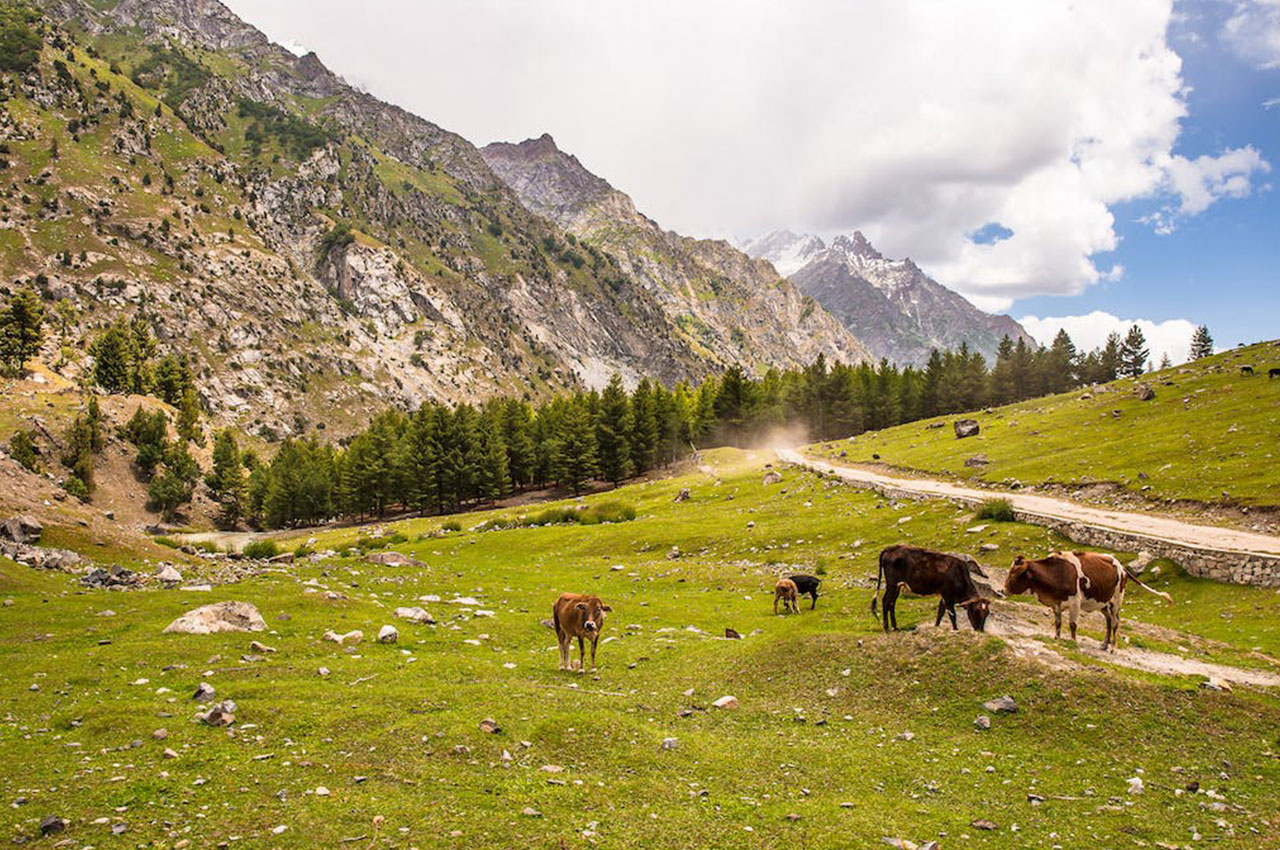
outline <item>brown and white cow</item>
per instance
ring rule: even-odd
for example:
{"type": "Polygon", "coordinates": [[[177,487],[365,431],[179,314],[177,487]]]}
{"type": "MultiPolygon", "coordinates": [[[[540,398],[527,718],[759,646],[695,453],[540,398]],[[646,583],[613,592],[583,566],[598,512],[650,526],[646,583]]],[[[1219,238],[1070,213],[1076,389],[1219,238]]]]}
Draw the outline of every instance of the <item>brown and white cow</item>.
{"type": "Polygon", "coordinates": [[[1107,624],[1102,648],[1114,652],[1117,647],[1121,608],[1128,582],[1132,580],[1141,587],[1172,602],[1171,597],[1144,584],[1134,576],[1113,556],[1107,554],[1084,552],[1055,552],[1042,559],[1030,560],[1020,555],[1014,561],[1005,580],[1005,594],[1033,593],[1043,605],[1053,610],[1055,618],[1055,637],[1061,638],[1062,612],[1068,610],[1071,640],[1076,640],[1079,612],[1101,612],[1107,624]]]}
{"type": "Polygon", "coordinates": [[[603,603],[599,597],[592,595],[563,593],[553,605],[553,623],[559,643],[560,670],[574,670],[570,657],[572,639],[577,638],[580,655],[577,668],[579,673],[585,672],[585,653],[584,640],[590,640],[592,661],[591,672],[597,671],[595,657],[600,633],[604,624],[606,614],[612,611],[611,607],[603,603]]]}
{"type": "Polygon", "coordinates": [[[966,609],[971,625],[975,631],[984,631],[990,608],[990,600],[981,596],[971,574],[971,569],[982,570],[971,558],[952,555],[907,545],[893,545],[880,552],[876,591],[871,601],[872,616],[877,614],[877,599],[882,578],[886,585],[883,598],[883,628],[889,632],[891,622],[894,630],[898,630],[896,619],[896,600],[904,588],[918,595],[940,595],[935,625],[939,626],[944,613],[948,614],[954,630],[958,628],[955,607],[959,605],[966,609]]]}
{"type": "Polygon", "coordinates": [[[795,581],[789,578],[782,578],[775,583],[775,595],[773,605],[773,613],[777,616],[779,600],[783,602],[783,613],[799,613],[798,600],[798,590],[795,581]]]}

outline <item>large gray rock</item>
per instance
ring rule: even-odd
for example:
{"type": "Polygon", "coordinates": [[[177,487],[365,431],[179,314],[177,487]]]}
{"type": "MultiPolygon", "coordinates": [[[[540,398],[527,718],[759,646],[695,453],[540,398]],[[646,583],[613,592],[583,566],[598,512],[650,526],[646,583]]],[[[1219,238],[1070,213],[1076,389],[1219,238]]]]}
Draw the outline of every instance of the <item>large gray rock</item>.
{"type": "Polygon", "coordinates": [[[174,621],[164,629],[164,633],[206,634],[221,632],[240,631],[266,631],[266,624],[256,607],[249,603],[234,601],[227,601],[203,606],[186,613],[174,621]]]}
{"type": "Polygon", "coordinates": [[[970,419],[962,419],[954,422],[953,426],[957,439],[970,437],[979,434],[980,430],[980,425],[976,420],[970,419]]]}
{"type": "Polygon", "coordinates": [[[41,523],[33,517],[22,515],[11,517],[0,523],[0,537],[19,544],[34,544],[39,542],[43,528],[41,523]]]}
{"type": "Polygon", "coordinates": [[[423,566],[423,562],[402,553],[394,551],[384,551],[380,552],[373,552],[366,556],[366,560],[370,563],[392,566],[423,566]]]}

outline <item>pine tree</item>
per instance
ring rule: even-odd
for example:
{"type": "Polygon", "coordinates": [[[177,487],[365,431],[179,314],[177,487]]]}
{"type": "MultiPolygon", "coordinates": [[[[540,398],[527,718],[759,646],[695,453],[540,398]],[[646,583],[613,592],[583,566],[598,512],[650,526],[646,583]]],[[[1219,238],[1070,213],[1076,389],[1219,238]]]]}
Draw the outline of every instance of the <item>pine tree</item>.
{"type": "Polygon", "coordinates": [[[1212,355],[1214,351],[1214,342],[1211,336],[1207,325],[1201,324],[1195,331],[1192,338],[1190,352],[1190,359],[1194,360],[1204,358],[1212,355]]]}
{"type": "Polygon", "coordinates": [[[38,353],[43,337],[43,327],[45,316],[44,306],[35,290],[29,286],[20,289],[10,297],[9,302],[0,315],[0,361],[10,374],[21,375],[25,370],[27,361],[38,353]]]}
{"type": "Polygon", "coordinates": [[[135,351],[132,336],[123,322],[115,322],[97,337],[90,347],[90,354],[94,357],[93,378],[98,385],[110,393],[120,393],[129,392],[133,384],[132,373],[135,356],[135,351]]]}
{"type": "Polygon", "coordinates": [[[495,501],[505,496],[509,491],[509,472],[507,451],[501,432],[501,423],[488,415],[482,417],[479,428],[479,432],[482,458],[477,485],[480,498],[489,501],[495,501]]]}
{"type": "Polygon", "coordinates": [[[1120,348],[1120,373],[1126,376],[1133,377],[1140,376],[1146,370],[1149,353],[1144,335],[1138,325],[1134,324],[1129,330],[1120,348]]]}
{"type": "Polygon", "coordinates": [[[178,414],[175,427],[178,434],[183,440],[193,442],[199,446],[204,446],[204,433],[200,424],[201,408],[199,397],[194,387],[188,383],[183,392],[180,400],[178,414]]]}
{"type": "Polygon", "coordinates": [[[1078,354],[1075,346],[1065,329],[1060,329],[1055,337],[1044,361],[1042,388],[1045,393],[1061,393],[1076,385],[1078,377],[1078,354]]]}
{"type": "Polygon", "coordinates": [[[244,515],[246,507],[247,485],[245,478],[243,461],[233,433],[227,429],[219,432],[214,439],[212,471],[206,479],[206,485],[220,507],[219,524],[225,528],[234,528],[244,515]]]}
{"type": "Polygon", "coordinates": [[[593,430],[589,409],[584,400],[575,399],[567,407],[560,425],[558,460],[556,476],[561,485],[575,494],[580,494],[587,484],[597,473],[596,446],[596,436],[593,430]]]}
{"type": "Polygon", "coordinates": [[[601,475],[616,486],[631,474],[632,466],[631,453],[628,435],[632,429],[632,419],[626,392],[619,376],[615,372],[601,396],[599,416],[596,422],[597,461],[601,475]]]}
{"type": "Polygon", "coordinates": [[[1121,375],[1123,367],[1122,342],[1121,338],[1117,332],[1112,332],[1109,336],[1099,355],[1099,373],[1098,382],[1103,383],[1115,380],[1121,375]]]}
{"type": "Polygon", "coordinates": [[[632,465],[635,473],[643,473],[654,466],[659,440],[659,428],[654,394],[648,379],[642,379],[631,397],[631,424],[630,441],[632,465]]]}
{"type": "Polygon", "coordinates": [[[1005,404],[1015,401],[1016,397],[1013,373],[1013,364],[1014,344],[1010,336],[1004,335],[997,349],[997,355],[991,378],[993,401],[997,404],[1005,404]]]}
{"type": "Polygon", "coordinates": [[[436,501],[436,476],[439,450],[435,427],[436,420],[433,408],[424,403],[415,415],[408,432],[409,451],[408,456],[408,467],[411,484],[410,497],[412,506],[422,514],[436,501]]]}

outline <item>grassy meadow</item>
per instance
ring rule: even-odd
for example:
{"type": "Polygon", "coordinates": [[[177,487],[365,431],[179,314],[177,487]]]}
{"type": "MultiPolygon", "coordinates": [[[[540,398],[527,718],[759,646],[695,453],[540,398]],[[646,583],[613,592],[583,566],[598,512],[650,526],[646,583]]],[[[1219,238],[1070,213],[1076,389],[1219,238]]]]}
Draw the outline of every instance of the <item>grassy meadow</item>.
{"type": "Polygon", "coordinates": [[[812,447],[816,455],[848,462],[877,462],[906,470],[945,475],[979,484],[1059,484],[1073,489],[1101,483],[1115,485],[1151,500],[1187,500],[1201,503],[1269,507],[1280,505],[1280,381],[1267,378],[1267,369],[1280,366],[1280,341],[1245,347],[1133,379],[968,414],[981,424],[980,435],[957,440],[950,424],[961,415],[938,417],[812,447]],[[1132,392],[1138,382],[1152,386],[1156,395],[1152,401],[1142,401],[1132,392]],[[984,453],[990,463],[980,467],[965,467],[965,460],[984,453]],[[1257,374],[1242,377],[1240,366],[1251,365],[1257,374]]]}
{"type": "MultiPolygon", "coordinates": [[[[475,530],[520,515],[512,510],[461,516],[463,531],[443,532],[440,518],[386,524],[406,539],[390,547],[424,561],[425,567],[376,566],[355,554],[282,564],[213,591],[87,591],[67,575],[43,573],[0,560],[0,644],[0,839],[72,847],[501,847],[698,848],[877,847],[885,837],[952,847],[1261,847],[1280,842],[1280,699],[1242,686],[1229,693],[1201,689],[1199,679],[1136,673],[1084,658],[1066,670],[1019,658],[996,636],[932,629],[933,600],[902,600],[898,620],[922,629],[884,636],[868,610],[878,549],[902,540],[974,554],[1001,567],[1018,551],[1041,552],[1063,541],[1037,526],[993,523],[976,535],[965,512],[945,503],[899,504],[792,469],[777,486],[760,483],[766,456],[723,450],[705,454],[703,469],[589,498],[634,506],[630,522],[475,530]],[[558,671],[554,634],[540,623],[564,590],[596,592],[611,605],[595,677],[558,671]],[[270,631],[196,636],[160,633],[172,619],[198,605],[229,599],[253,602],[270,631]],[[825,573],[818,609],[787,617],[771,615],[773,575],[786,569],[825,573]],[[231,730],[197,725],[191,693],[202,680],[239,705],[231,730]],[[421,604],[440,622],[432,627],[393,619],[394,607],[421,604]],[[325,630],[364,630],[365,641],[352,649],[320,639],[325,630]],[[52,814],[68,820],[66,833],[39,842],[39,821],[52,814]],[[992,714],[981,702],[1008,693],[1018,702],[1017,714],[992,714]],[[380,646],[373,638],[384,623],[398,626],[399,643],[380,646]],[[723,694],[739,698],[737,710],[709,707],[723,694]],[[974,728],[979,713],[992,716],[989,731],[974,728]],[[498,721],[496,735],[479,730],[485,717],[498,721]],[[1144,794],[1128,793],[1131,777],[1143,779],[1144,794]],[[252,638],[277,650],[253,654],[252,638]]],[[[1155,583],[1180,600],[1172,610],[1134,591],[1125,618],[1165,625],[1184,651],[1229,660],[1280,655],[1280,595],[1190,579],[1165,562],[1155,583]]],[[[369,534],[368,528],[319,532],[311,548],[342,550],[369,534]]],[[[1101,620],[1088,618],[1085,641],[1098,641],[1101,620]]]]}

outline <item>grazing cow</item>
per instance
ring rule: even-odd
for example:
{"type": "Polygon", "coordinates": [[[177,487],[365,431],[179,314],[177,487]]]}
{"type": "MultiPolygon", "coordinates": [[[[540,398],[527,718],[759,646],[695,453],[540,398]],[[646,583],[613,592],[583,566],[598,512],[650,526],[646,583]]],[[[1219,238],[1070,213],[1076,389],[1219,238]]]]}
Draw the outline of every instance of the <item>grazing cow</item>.
{"type": "Polygon", "coordinates": [[[585,656],[584,639],[591,641],[592,672],[597,671],[595,659],[599,636],[605,621],[605,615],[613,610],[603,603],[599,597],[592,595],[563,593],[553,605],[553,624],[557,634],[560,656],[560,670],[574,670],[570,657],[572,639],[577,638],[580,655],[577,668],[579,673],[585,672],[585,656]]]}
{"type": "Polygon", "coordinates": [[[1280,377],[1280,367],[1274,367],[1270,368],[1268,374],[1269,380],[1275,378],[1280,377]]]}
{"type": "Polygon", "coordinates": [[[783,603],[783,613],[799,613],[797,597],[798,593],[796,584],[791,578],[781,578],[775,585],[775,596],[773,606],[775,616],[778,612],[778,603],[780,599],[783,603]]]}
{"type": "Polygon", "coordinates": [[[1240,368],[1241,374],[1247,376],[1254,376],[1254,370],[1251,365],[1242,365],[1240,368]]]}
{"type": "Polygon", "coordinates": [[[949,616],[954,630],[958,629],[955,607],[959,605],[966,609],[972,628],[976,631],[984,631],[990,608],[989,600],[981,596],[972,578],[970,560],[959,557],[908,545],[894,545],[880,552],[876,591],[871,601],[872,616],[877,615],[877,598],[882,577],[885,583],[883,602],[883,626],[886,633],[891,628],[898,630],[896,619],[896,600],[904,587],[917,595],[940,595],[935,625],[940,625],[944,612],[949,616]]]}
{"type": "Polygon", "coordinates": [[[816,603],[819,593],[819,587],[821,583],[821,578],[804,574],[795,574],[786,576],[796,585],[798,596],[808,596],[812,599],[811,610],[816,608],[816,603]]]}
{"type": "Polygon", "coordinates": [[[1128,582],[1132,580],[1140,586],[1172,603],[1171,597],[1144,584],[1111,555],[1086,552],[1056,552],[1043,559],[1029,560],[1020,555],[1014,561],[1006,578],[1005,592],[1010,595],[1030,592],[1055,613],[1055,637],[1061,638],[1062,610],[1068,609],[1071,640],[1076,640],[1078,612],[1100,611],[1107,624],[1102,648],[1114,652],[1117,646],[1121,607],[1128,582]]]}

